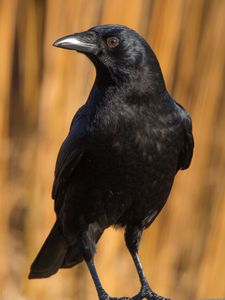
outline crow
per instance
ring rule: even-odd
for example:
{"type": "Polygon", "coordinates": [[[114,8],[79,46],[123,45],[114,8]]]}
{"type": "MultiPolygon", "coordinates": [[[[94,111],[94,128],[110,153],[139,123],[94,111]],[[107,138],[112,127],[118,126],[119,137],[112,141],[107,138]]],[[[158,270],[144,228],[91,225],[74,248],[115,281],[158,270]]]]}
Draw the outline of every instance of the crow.
{"type": "Polygon", "coordinates": [[[59,268],[69,268],[85,260],[92,277],[100,300],[113,299],[164,299],[153,292],[144,274],[138,255],[138,248],[143,231],[153,222],[165,204],[171,189],[176,173],[180,170],[187,169],[191,162],[194,144],[192,132],[192,121],[187,111],[170,96],[166,88],[159,63],[153,51],[143,37],[130,28],[119,25],[101,25],[80,33],[65,36],[57,40],[53,45],[59,47],[78,51],[86,55],[94,65],[96,70],[96,77],[87,101],[77,112],[73,118],[69,132],[60,149],[56,163],[55,176],[52,192],[52,197],[55,201],[56,222],[31,267],[29,278],[41,278],[48,277],[57,272],[59,268]],[[96,244],[106,228],[112,226],[124,228],[125,243],[132,257],[139,276],[141,287],[140,292],[132,298],[111,298],[103,288],[97,273],[94,262],[96,244]]]}

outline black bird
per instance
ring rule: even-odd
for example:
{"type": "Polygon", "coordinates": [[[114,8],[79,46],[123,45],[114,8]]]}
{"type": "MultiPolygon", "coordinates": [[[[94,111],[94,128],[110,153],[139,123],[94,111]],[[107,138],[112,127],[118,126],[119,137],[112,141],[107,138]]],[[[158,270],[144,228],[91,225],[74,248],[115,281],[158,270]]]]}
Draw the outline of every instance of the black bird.
{"type": "Polygon", "coordinates": [[[104,230],[110,226],[124,227],[125,231],[125,242],[135,264],[141,283],[141,291],[131,299],[164,299],[154,294],[147,281],[138,257],[138,248],[142,233],[154,220],[165,204],[173,183],[177,171],[188,168],[192,158],[194,142],[193,142],[191,118],[184,108],[173,99],[167,91],[158,60],[147,42],[135,31],[124,26],[116,25],[105,25],[92,28],[84,32],[63,37],[55,42],[54,46],[78,51],[85,54],[92,62],[96,69],[96,79],[86,103],[80,108],[73,118],[69,133],[62,145],[57,158],[52,195],[55,202],[56,221],[50,233],[31,267],[29,278],[40,278],[47,277],[57,272],[59,268],[69,268],[85,260],[94,281],[100,300],[111,299],[103,288],[97,274],[94,263],[94,256],[96,245],[104,230]]]}

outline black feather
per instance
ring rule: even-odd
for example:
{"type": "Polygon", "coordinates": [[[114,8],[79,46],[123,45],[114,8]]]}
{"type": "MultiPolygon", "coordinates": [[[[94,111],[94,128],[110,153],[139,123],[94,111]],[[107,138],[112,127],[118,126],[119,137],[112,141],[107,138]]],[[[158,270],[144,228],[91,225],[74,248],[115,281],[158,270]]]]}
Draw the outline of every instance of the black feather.
{"type": "Polygon", "coordinates": [[[126,233],[125,238],[130,251],[137,250],[142,231],[150,225],[161,210],[165,203],[170,192],[174,178],[178,170],[188,168],[192,158],[194,143],[192,133],[191,119],[186,110],[174,101],[167,92],[161,70],[155,55],[144,39],[134,31],[124,26],[112,25],[93,27],[89,31],[74,35],[82,41],[77,49],[87,55],[96,67],[96,80],[86,103],[78,112],[73,119],[69,133],[60,150],[56,164],[55,175],[52,195],[55,200],[55,209],[57,216],[57,222],[31,268],[30,278],[46,277],[54,273],[61,267],[70,267],[84,260],[89,261],[94,254],[96,244],[105,229],[111,225],[126,227],[126,233]],[[118,47],[109,48],[106,41],[108,36],[116,36],[119,41],[118,47]]]}

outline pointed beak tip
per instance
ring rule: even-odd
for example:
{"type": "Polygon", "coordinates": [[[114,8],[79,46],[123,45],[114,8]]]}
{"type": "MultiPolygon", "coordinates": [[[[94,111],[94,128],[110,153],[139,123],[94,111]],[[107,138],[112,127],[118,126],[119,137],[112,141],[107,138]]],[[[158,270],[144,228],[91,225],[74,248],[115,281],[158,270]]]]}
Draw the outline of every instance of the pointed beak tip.
{"type": "Polygon", "coordinates": [[[58,40],[57,40],[53,42],[52,45],[52,46],[56,47],[60,47],[59,46],[58,40]]]}

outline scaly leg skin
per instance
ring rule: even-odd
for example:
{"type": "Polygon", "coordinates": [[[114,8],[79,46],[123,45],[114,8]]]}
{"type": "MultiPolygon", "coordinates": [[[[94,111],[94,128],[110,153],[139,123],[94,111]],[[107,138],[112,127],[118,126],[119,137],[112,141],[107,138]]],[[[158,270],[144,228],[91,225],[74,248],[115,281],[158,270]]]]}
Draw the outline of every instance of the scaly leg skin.
{"type": "Polygon", "coordinates": [[[135,267],[137,262],[137,268],[141,283],[141,289],[139,293],[135,296],[131,298],[108,298],[111,300],[140,300],[144,299],[153,300],[169,300],[171,299],[160,296],[153,292],[146,279],[143,271],[137,254],[135,254],[133,258],[136,260],[135,267]]]}
{"type": "Polygon", "coordinates": [[[93,258],[88,261],[86,261],[87,265],[93,280],[98,294],[99,300],[131,300],[134,298],[124,297],[120,298],[110,297],[103,288],[97,273],[94,263],[93,258]]]}
{"type": "Polygon", "coordinates": [[[157,295],[158,294],[153,293],[149,294],[149,293],[145,295],[145,294],[140,292],[140,293],[133,297],[132,300],[140,300],[144,299],[153,300],[170,300],[169,298],[165,298],[157,295]]]}
{"type": "Polygon", "coordinates": [[[131,254],[137,270],[141,284],[141,289],[139,293],[134,297],[131,299],[136,300],[146,299],[151,300],[170,300],[170,299],[162,297],[154,293],[148,283],[144,274],[143,269],[138,256],[136,252],[130,251],[131,254]]]}
{"type": "Polygon", "coordinates": [[[110,300],[131,300],[134,298],[125,297],[121,297],[123,298],[110,298],[110,300]]]}
{"type": "Polygon", "coordinates": [[[103,288],[97,273],[94,263],[93,258],[88,261],[86,261],[87,265],[93,280],[98,294],[99,300],[108,300],[112,299],[106,292],[103,288]]]}
{"type": "Polygon", "coordinates": [[[113,298],[109,296],[103,288],[97,273],[94,263],[93,258],[88,261],[86,261],[87,265],[93,280],[98,294],[99,300],[131,300],[133,299],[128,297],[118,298],[113,298]]]}
{"type": "MultiPolygon", "coordinates": [[[[87,264],[90,272],[96,288],[98,294],[99,300],[140,300],[144,299],[155,300],[169,300],[169,299],[161,297],[152,292],[152,291],[145,278],[144,276],[142,279],[142,287],[140,293],[136,295],[136,296],[132,298],[126,297],[118,298],[110,297],[103,288],[97,273],[94,263],[93,259],[92,259],[87,262],[87,264]]],[[[136,256],[138,260],[139,261],[137,254],[136,256]]]]}
{"type": "MultiPolygon", "coordinates": [[[[153,300],[169,300],[169,299],[161,297],[154,293],[146,279],[142,266],[137,253],[138,253],[138,248],[140,241],[142,233],[142,226],[128,226],[130,227],[126,227],[125,234],[125,241],[128,249],[133,259],[140,281],[141,285],[141,289],[139,293],[131,299],[136,300],[140,300],[144,299],[153,300]]],[[[152,220],[154,219],[157,214],[155,212],[152,216],[152,220]]]]}
{"type": "Polygon", "coordinates": [[[170,299],[159,296],[154,293],[149,294],[149,293],[146,294],[141,292],[132,298],[127,297],[119,298],[108,298],[111,300],[140,300],[144,299],[153,300],[170,300],[170,299]]]}
{"type": "Polygon", "coordinates": [[[153,293],[149,296],[150,295],[144,296],[139,294],[132,298],[122,297],[124,298],[111,298],[111,297],[107,299],[114,300],[140,300],[144,299],[157,300],[170,300],[170,299],[159,296],[153,293]]]}

